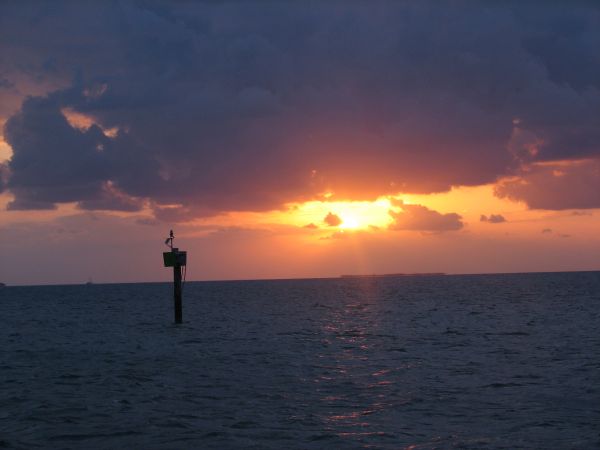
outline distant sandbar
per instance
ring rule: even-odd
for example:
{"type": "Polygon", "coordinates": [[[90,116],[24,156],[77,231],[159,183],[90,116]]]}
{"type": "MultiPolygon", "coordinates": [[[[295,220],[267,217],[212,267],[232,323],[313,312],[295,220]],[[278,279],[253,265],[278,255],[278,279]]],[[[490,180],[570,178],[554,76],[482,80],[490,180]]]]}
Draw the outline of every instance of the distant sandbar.
{"type": "Polygon", "coordinates": [[[369,274],[347,275],[349,274],[344,275],[340,275],[340,278],[373,278],[396,277],[402,277],[425,276],[442,276],[447,275],[444,273],[393,273],[389,274],[369,274]]]}

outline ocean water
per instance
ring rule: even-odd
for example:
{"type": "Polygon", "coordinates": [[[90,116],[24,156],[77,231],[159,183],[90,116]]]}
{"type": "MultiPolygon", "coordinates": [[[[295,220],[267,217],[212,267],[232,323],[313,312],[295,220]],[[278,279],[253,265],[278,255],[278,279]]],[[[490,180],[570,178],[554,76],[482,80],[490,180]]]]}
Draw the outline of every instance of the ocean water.
{"type": "Polygon", "coordinates": [[[184,325],[173,325],[172,290],[170,284],[135,284],[0,288],[0,448],[265,449],[326,449],[542,448],[587,449],[600,447],[600,272],[538,274],[186,283],[184,290],[184,325]]]}

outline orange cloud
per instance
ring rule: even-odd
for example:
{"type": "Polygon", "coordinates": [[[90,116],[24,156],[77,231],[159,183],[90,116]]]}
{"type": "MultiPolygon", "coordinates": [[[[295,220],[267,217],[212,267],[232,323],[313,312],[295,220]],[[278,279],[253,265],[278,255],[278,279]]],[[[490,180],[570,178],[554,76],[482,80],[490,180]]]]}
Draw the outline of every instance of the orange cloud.
{"type": "Polygon", "coordinates": [[[330,212],[329,212],[323,221],[329,226],[332,227],[338,226],[342,223],[342,219],[337,215],[330,212]]]}
{"type": "Polygon", "coordinates": [[[482,222],[486,222],[494,224],[499,223],[506,222],[506,221],[505,217],[500,214],[490,214],[489,216],[483,215],[480,216],[480,221],[482,222]]]}
{"type": "Polygon", "coordinates": [[[406,204],[401,200],[395,200],[391,204],[401,207],[402,211],[398,212],[390,210],[389,214],[394,218],[394,222],[389,226],[389,230],[404,230],[427,231],[438,232],[458,230],[464,227],[461,216],[455,213],[442,214],[436,211],[421,205],[406,204]]]}

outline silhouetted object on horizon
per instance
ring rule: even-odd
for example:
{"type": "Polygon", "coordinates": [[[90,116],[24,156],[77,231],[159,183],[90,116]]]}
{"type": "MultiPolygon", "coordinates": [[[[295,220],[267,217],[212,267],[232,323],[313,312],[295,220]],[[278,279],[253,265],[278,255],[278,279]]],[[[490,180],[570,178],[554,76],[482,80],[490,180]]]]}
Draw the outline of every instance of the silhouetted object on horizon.
{"type": "MultiPolygon", "coordinates": [[[[186,267],[187,252],[181,251],[177,248],[173,248],[173,243],[174,237],[173,230],[170,230],[170,234],[164,243],[170,247],[171,251],[163,253],[164,267],[173,267],[174,279],[174,311],[175,323],[180,324],[182,323],[182,267],[186,267]]],[[[184,275],[184,283],[185,281],[185,273],[184,275]]]]}

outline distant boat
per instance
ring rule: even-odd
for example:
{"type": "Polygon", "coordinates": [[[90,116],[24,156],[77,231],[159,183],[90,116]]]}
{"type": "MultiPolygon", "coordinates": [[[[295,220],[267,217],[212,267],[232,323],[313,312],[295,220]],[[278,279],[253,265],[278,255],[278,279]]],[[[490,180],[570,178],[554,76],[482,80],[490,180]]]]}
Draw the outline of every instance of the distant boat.
{"type": "Polygon", "coordinates": [[[90,277],[86,283],[84,284],[87,285],[92,285],[94,284],[91,277],[90,277]]]}

